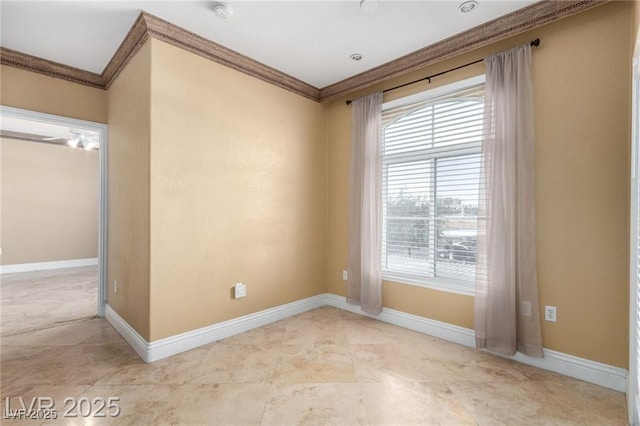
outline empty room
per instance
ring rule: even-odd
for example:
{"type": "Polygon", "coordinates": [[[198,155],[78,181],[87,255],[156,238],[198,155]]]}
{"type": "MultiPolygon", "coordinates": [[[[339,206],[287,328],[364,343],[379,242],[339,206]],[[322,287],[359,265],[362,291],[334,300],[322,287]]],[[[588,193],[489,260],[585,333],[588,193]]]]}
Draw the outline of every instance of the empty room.
{"type": "Polygon", "coordinates": [[[126,1],[0,1],[1,222],[0,249],[0,392],[3,424],[260,425],[333,424],[435,425],[639,424],[640,304],[640,183],[636,175],[640,165],[640,4],[635,1],[451,1],[126,1]]]}
{"type": "Polygon", "coordinates": [[[6,253],[2,258],[2,276],[4,297],[2,297],[2,336],[9,336],[94,317],[97,311],[98,269],[98,235],[99,173],[98,152],[94,149],[77,149],[68,143],[84,136],[88,147],[91,133],[84,130],[38,122],[27,119],[15,119],[3,114],[3,126],[1,134],[3,196],[2,241],[6,253]]]}

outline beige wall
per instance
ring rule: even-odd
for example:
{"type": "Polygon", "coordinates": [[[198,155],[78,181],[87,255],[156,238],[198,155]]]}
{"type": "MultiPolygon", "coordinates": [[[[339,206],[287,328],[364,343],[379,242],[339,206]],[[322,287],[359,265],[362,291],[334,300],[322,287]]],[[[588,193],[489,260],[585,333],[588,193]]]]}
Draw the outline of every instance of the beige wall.
{"type": "Polygon", "coordinates": [[[108,303],[149,342],[325,292],[326,204],[326,107],[159,41],[150,38],[108,90],[109,155],[109,226],[108,303]],[[248,297],[232,300],[231,287],[240,280],[248,285],[248,297]],[[114,292],[113,280],[118,280],[118,293],[114,292]]]}
{"type": "Polygon", "coordinates": [[[633,20],[631,29],[633,41],[631,45],[631,52],[632,62],[634,55],[640,58],[640,0],[632,0],[633,16],[633,20]]]}
{"type": "Polygon", "coordinates": [[[325,292],[325,264],[327,151],[324,106],[162,42],[152,39],[151,147],[151,341],[325,292]],[[248,286],[248,296],[242,299],[231,299],[231,287],[240,280],[248,286]]]}
{"type": "MultiPolygon", "coordinates": [[[[0,65],[0,104],[7,106],[68,117],[103,123],[107,123],[106,104],[106,92],[102,90],[88,87],[81,85],[4,65],[0,65]]],[[[5,233],[4,226],[8,224],[11,219],[11,212],[9,217],[5,218],[5,211],[13,208],[3,203],[2,207],[3,213],[3,237],[5,233]]],[[[10,258],[6,247],[2,262],[6,264],[18,262],[18,260],[10,258]]],[[[3,171],[3,202],[6,198],[4,192],[8,192],[8,186],[4,180],[4,169],[3,171]]],[[[78,250],[69,248],[59,248],[64,252],[71,251],[76,254],[78,250]]],[[[38,258],[50,257],[48,255],[38,254],[38,258]]],[[[97,218],[97,213],[91,217],[97,218]]],[[[97,182],[93,188],[97,189],[97,182]]],[[[97,247],[97,242],[93,247],[97,247]]]]}
{"type": "Polygon", "coordinates": [[[633,6],[633,24],[632,28],[634,36],[637,37],[640,31],[640,1],[636,0],[632,0],[633,6]]]}
{"type": "Polygon", "coordinates": [[[630,116],[631,81],[629,57],[630,33],[630,3],[613,2],[559,25],[549,27],[547,32],[553,45],[541,50],[534,72],[536,88],[537,182],[538,256],[541,303],[558,306],[558,323],[542,323],[545,347],[622,367],[628,367],[628,303],[630,116]]]}
{"type": "MultiPolygon", "coordinates": [[[[543,322],[543,341],[546,348],[625,368],[628,364],[628,226],[630,96],[629,54],[631,39],[631,2],[613,2],[600,7],[537,29],[489,47],[428,68],[378,87],[383,89],[462,64],[540,37],[543,44],[534,53],[537,186],[536,197],[539,287],[541,304],[557,305],[558,323],[543,322]]],[[[343,104],[346,97],[329,103],[329,217],[327,287],[329,292],[345,295],[345,282],[341,280],[341,270],[347,267],[347,209],[350,126],[350,109],[343,104]]],[[[385,306],[465,327],[473,327],[473,297],[384,282],[385,306]]],[[[480,64],[433,80],[433,85],[419,84],[389,93],[388,100],[482,73],[484,67],[480,64]]],[[[373,91],[350,94],[351,98],[373,91]]]]}
{"type": "Polygon", "coordinates": [[[142,336],[149,341],[149,222],[150,102],[151,47],[148,41],[136,54],[107,91],[109,136],[108,161],[108,242],[107,303],[142,336]],[[118,283],[117,293],[113,285],[116,279],[118,283]]]}
{"type": "Polygon", "coordinates": [[[106,92],[100,89],[92,88],[78,84],[7,66],[0,65],[0,104],[7,106],[80,119],[102,123],[107,123],[106,104],[106,92]]]}
{"type": "Polygon", "coordinates": [[[3,265],[91,258],[97,257],[98,241],[98,152],[75,149],[68,147],[0,138],[2,197],[1,201],[2,211],[1,234],[2,253],[0,261],[3,265]]]}

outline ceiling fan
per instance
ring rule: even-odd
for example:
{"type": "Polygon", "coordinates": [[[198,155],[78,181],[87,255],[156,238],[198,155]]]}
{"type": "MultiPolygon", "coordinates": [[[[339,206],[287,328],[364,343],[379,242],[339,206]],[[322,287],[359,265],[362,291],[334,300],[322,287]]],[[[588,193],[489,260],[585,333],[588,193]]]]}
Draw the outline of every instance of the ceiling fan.
{"type": "Polygon", "coordinates": [[[18,119],[9,117],[2,116],[0,122],[0,137],[4,138],[43,143],[61,146],[65,146],[87,150],[96,150],[100,149],[100,133],[96,131],[85,128],[72,127],[33,120],[18,119]]]}
{"type": "Polygon", "coordinates": [[[70,130],[68,136],[60,137],[50,137],[42,138],[41,141],[50,143],[59,144],[65,144],[73,148],[82,148],[86,150],[94,150],[99,148],[99,141],[94,137],[78,131],[70,130]]]}

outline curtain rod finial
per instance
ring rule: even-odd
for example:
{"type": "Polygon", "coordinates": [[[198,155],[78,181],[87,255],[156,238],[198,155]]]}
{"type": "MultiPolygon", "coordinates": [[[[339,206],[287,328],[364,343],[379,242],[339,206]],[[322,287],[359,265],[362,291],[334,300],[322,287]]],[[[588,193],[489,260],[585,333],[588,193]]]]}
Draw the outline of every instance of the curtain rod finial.
{"type": "Polygon", "coordinates": [[[345,102],[347,106],[351,105],[352,101],[353,100],[348,100],[345,102]]]}
{"type": "Polygon", "coordinates": [[[536,40],[531,41],[530,45],[534,47],[538,47],[540,44],[540,39],[538,38],[534,39],[536,40]]]}

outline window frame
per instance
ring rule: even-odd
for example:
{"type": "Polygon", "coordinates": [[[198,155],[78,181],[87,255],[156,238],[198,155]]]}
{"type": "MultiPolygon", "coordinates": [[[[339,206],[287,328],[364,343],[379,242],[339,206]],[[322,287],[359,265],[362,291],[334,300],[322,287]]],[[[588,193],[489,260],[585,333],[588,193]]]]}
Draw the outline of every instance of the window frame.
{"type": "MultiPolygon", "coordinates": [[[[475,289],[475,282],[437,277],[386,270],[381,262],[381,274],[383,280],[427,288],[452,293],[467,295],[474,295],[475,289]]],[[[485,74],[445,85],[416,94],[383,103],[382,108],[382,112],[392,109],[444,96],[475,86],[485,83],[485,74]]],[[[383,211],[382,195],[381,191],[380,204],[379,208],[381,216],[383,211]]],[[[466,150],[459,155],[471,154],[472,152],[466,150]]],[[[381,180],[380,192],[385,184],[381,180]]],[[[473,153],[477,153],[481,150],[473,149],[473,153]]],[[[444,158],[442,157],[432,156],[432,158],[444,158]]],[[[380,255],[382,256],[382,246],[380,255]]]]}

